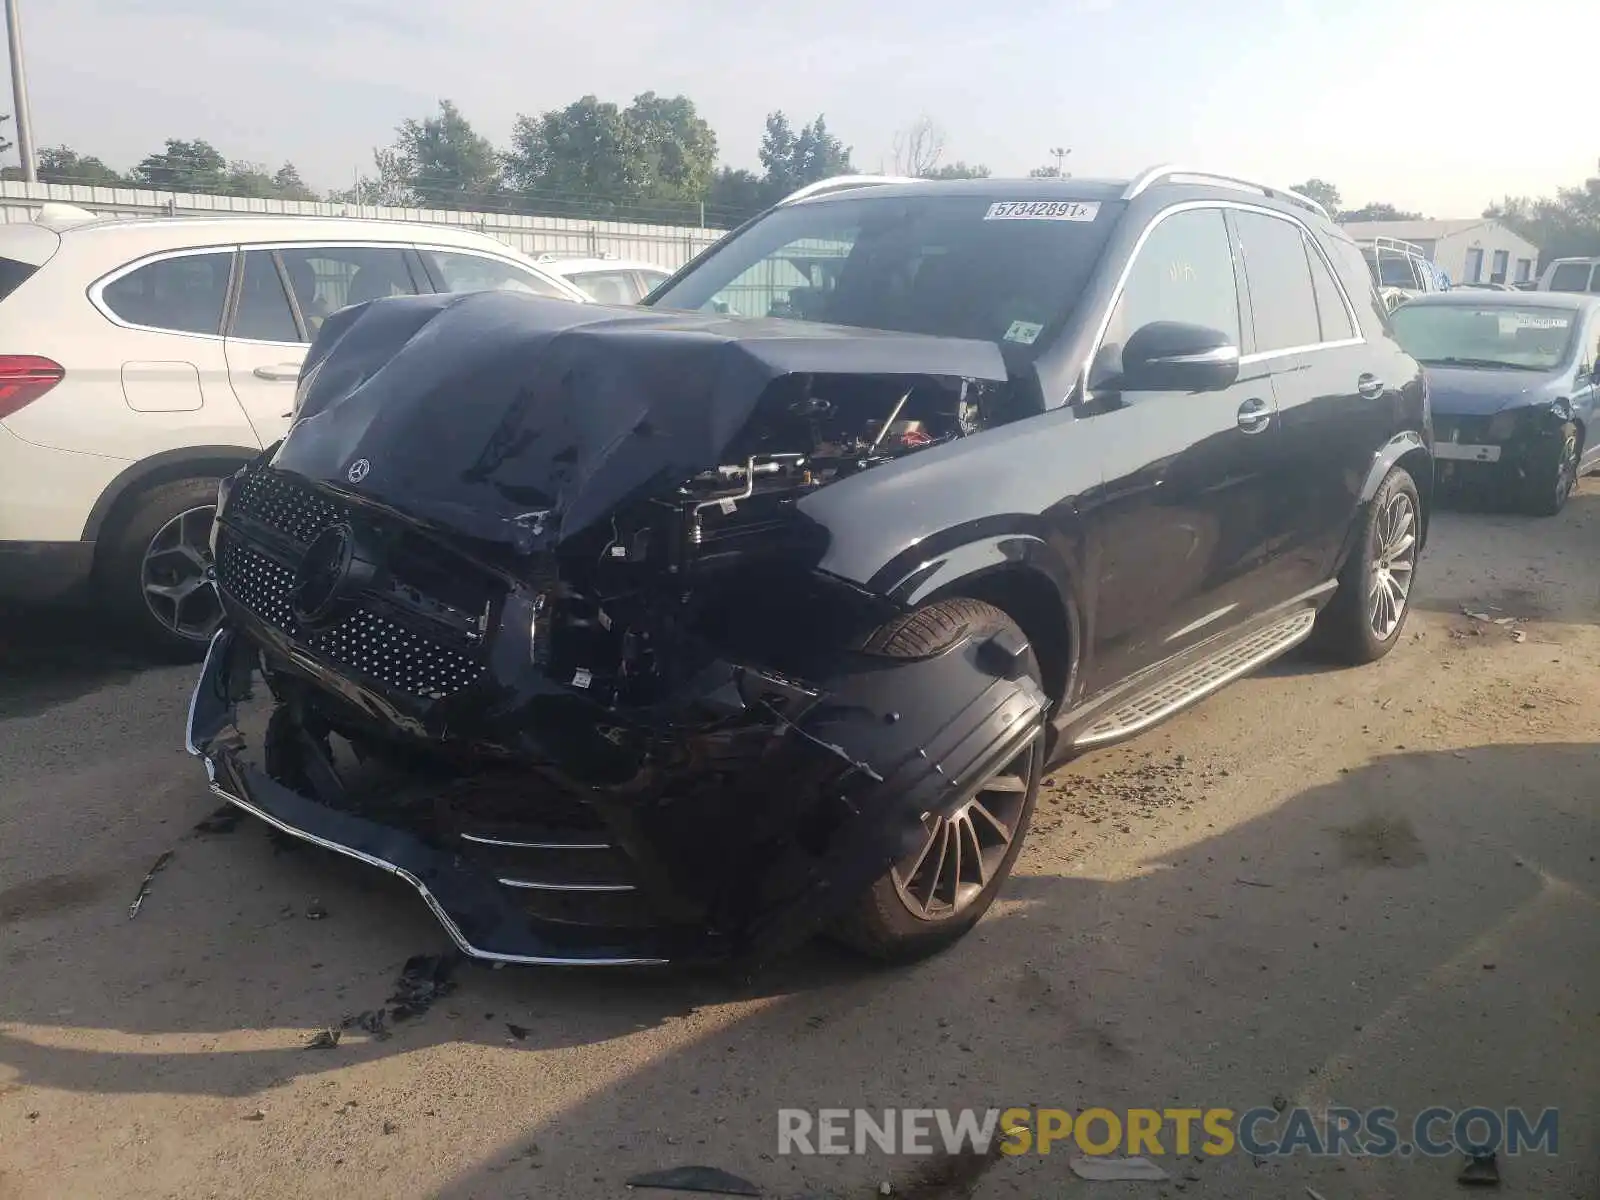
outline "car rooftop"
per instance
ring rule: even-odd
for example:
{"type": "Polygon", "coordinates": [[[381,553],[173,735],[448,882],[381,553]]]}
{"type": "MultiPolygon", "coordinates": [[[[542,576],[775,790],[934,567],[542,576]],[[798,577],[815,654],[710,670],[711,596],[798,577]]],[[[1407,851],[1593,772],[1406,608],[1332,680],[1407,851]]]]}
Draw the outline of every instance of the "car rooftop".
{"type": "Polygon", "coordinates": [[[1013,179],[989,177],[980,179],[938,180],[911,180],[877,183],[869,183],[828,192],[805,199],[807,203],[867,195],[892,198],[924,196],[929,194],[970,196],[995,199],[1050,199],[1107,201],[1120,199],[1130,181],[1092,178],[1021,178],[1013,179]]]}

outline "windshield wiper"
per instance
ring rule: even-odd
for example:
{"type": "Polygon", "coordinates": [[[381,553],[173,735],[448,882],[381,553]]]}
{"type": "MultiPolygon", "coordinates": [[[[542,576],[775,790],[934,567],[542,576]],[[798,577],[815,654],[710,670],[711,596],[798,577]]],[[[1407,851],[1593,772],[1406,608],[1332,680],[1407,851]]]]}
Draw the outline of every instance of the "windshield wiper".
{"type": "Polygon", "coordinates": [[[1450,356],[1441,358],[1426,358],[1417,360],[1426,366],[1443,366],[1526,371],[1541,371],[1539,367],[1496,360],[1479,358],[1450,356]]]}

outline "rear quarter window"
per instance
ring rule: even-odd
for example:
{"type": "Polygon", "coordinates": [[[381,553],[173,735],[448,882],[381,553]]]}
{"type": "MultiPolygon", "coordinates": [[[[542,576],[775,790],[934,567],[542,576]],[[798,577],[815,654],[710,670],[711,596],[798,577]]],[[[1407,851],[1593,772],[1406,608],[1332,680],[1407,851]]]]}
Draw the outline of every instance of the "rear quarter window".
{"type": "Polygon", "coordinates": [[[219,334],[233,261],[232,251],[213,251],[154,260],[106,284],[101,293],[102,304],[124,323],[169,332],[219,334]]]}
{"type": "Polygon", "coordinates": [[[35,265],[8,258],[0,257],[0,301],[4,300],[14,292],[39,269],[35,265]]]}

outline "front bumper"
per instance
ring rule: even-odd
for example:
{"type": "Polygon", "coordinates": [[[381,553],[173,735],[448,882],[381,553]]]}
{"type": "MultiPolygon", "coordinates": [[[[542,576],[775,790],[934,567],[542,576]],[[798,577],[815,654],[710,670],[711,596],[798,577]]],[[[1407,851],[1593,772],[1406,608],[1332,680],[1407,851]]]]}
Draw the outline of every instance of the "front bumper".
{"type": "Polygon", "coordinates": [[[1494,481],[1516,482],[1548,462],[1558,448],[1562,432],[1571,415],[1541,404],[1490,415],[1441,413],[1436,406],[1434,415],[1435,433],[1434,455],[1439,465],[1441,482],[1494,481]]]}
{"type": "MultiPolygon", "coordinates": [[[[639,907],[660,914],[660,922],[609,924],[529,913],[529,895],[595,890],[592,883],[510,878],[479,852],[486,841],[502,848],[532,843],[470,836],[463,842],[379,810],[350,810],[320,792],[285,786],[253,754],[237,718],[264,650],[244,629],[229,626],[216,635],[191,700],[186,747],[203,762],[214,793],[286,834],[388,872],[415,888],[460,950],[473,958],[516,964],[622,966],[762,957],[803,940],[879,877],[921,835],[923,814],[954,806],[993,769],[1043,733],[1048,702],[1035,681],[1020,671],[1018,647],[969,638],[930,660],[860,663],[834,673],[811,708],[781,716],[762,700],[765,683],[759,671],[731,666],[669,719],[654,714],[653,751],[629,779],[574,785],[569,773],[529,767],[524,801],[531,812],[556,790],[581,803],[627,859],[639,907]],[[702,709],[710,703],[724,715],[708,724],[702,709]]],[[[591,719],[616,723],[616,715],[596,710],[591,719]]]]}

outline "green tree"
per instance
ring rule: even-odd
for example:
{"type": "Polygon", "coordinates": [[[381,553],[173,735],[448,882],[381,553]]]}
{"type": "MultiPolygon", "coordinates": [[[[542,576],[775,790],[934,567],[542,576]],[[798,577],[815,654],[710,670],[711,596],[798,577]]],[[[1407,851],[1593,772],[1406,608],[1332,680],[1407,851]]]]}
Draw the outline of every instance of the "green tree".
{"type": "Polygon", "coordinates": [[[1574,256],[1600,256],[1600,176],[1588,178],[1581,186],[1560,189],[1554,198],[1507,197],[1486,209],[1483,215],[1487,218],[1499,220],[1539,247],[1541,266],[1555,258],[1574,256]]]}
{"type": "Polygon", "coordinates": [[[1417,212],[1401,210],[1386,202],[1371,202],[1359,208],[1340,212],[1337,219],[1340,223],[1413,220],[1422,219],[1422,214],[1417,212]]]}
{"type": "Polygon", "coordinates": [[[768,207],[772,201],[771,189],[763,178],[748,170],[723,167],[717,173],[711,183],[706,205],[708,222],[731,226],[739,224],[768,207]]]}
{"type": "Polygon", "coordinates": [[[1339,189],[1331,183],[1316,177],[1312,177],[1304,182],[1293,186],[1293,190],[1321,204],[1331,216],[1338,217],[1342,200],[1339,189]]]}
{"type": "Polygon", "coordinates": [[[512,147],[503,160],[508,185],[522,194],[525,206],[548,212],[622,211],[630,208],[646,216],[686,214],[708,198],[716,173],[717,137],[686,96],[663,97],[649,91],[636,96],[625,110],[589,94],[562,109],[534,116],[520,115],[513,128],[512,147]]]}
{"type": "MultiPolygon", "coordinates": [[[[39,182],[113,187],[127,185],[127,180],[96,157],[80,155],[66,146],[40,148],[37,154],[36,169],[39,182]]],[[[0,177],[9,180],[21,180],[22,174],[21,167],[8,167],[0,172],[0,177]]]]}
{"type": "Polygon", "coordinates": [[[320,199],[315,192],[305,184],[294,164],[286,161],[273,176],[272,180],[275,193],[281,199],[305,201],[313,201],[320,199]]]}
{"type": "Polygon", "coordinates": [[[837,175],[855,173],[856,169],[851,159],[852,148],[846,146],[826,128],[825,116],[820,115],[796,134],[782,110],[769,113],[759,155],[765,171],[765,180],[774,198],[780,198],[801,187],[837,175]]]}
{"type": "Polygon", "coordinates": [[[637,96],[621,116],[630,152],[637,160],[635,175],[641,199],[669,201],[699,201],[706,196],[716,169],[717,139],[707,122],[699,116],[692,101],[683,96],[661,97],[650,91],[637,96]]]}
{"type": "Polygon", "coordinates": [[[1031,169],[1028,173],[1028,177],[1037,179],[1050,178],[1063,178],[1061,168],[1053,164],[1031,169]]]}
{"type": "Polygon", "coordinates": [[[139,186],[166,191],[213,194],[223,193],[227,179],[227,161],[215,147],[203,140],[190,141],[167,139],[163,151],[149,155],[138,163],[130,174],[130,180],[139,186]]]}
{"type": "Polygon", "coordinates": [[[990,178],[991,172],[987,166],[980,164],[968,164],[964,161],[959,160],[953,163],[938,166],[925,173],[924,178],[949,180],[958,179],[973,179],[990,178]]]}
{"type": "Polygon", "coordinates": [[[500,188],[500,158],[489,140],[478,134],[451,100],[442,100],[436,115],[420,119],[407,119],[397,127],[397,139],[390,147],[373,152],[384,201],[433,208],[483,208],[500,188]]]}

